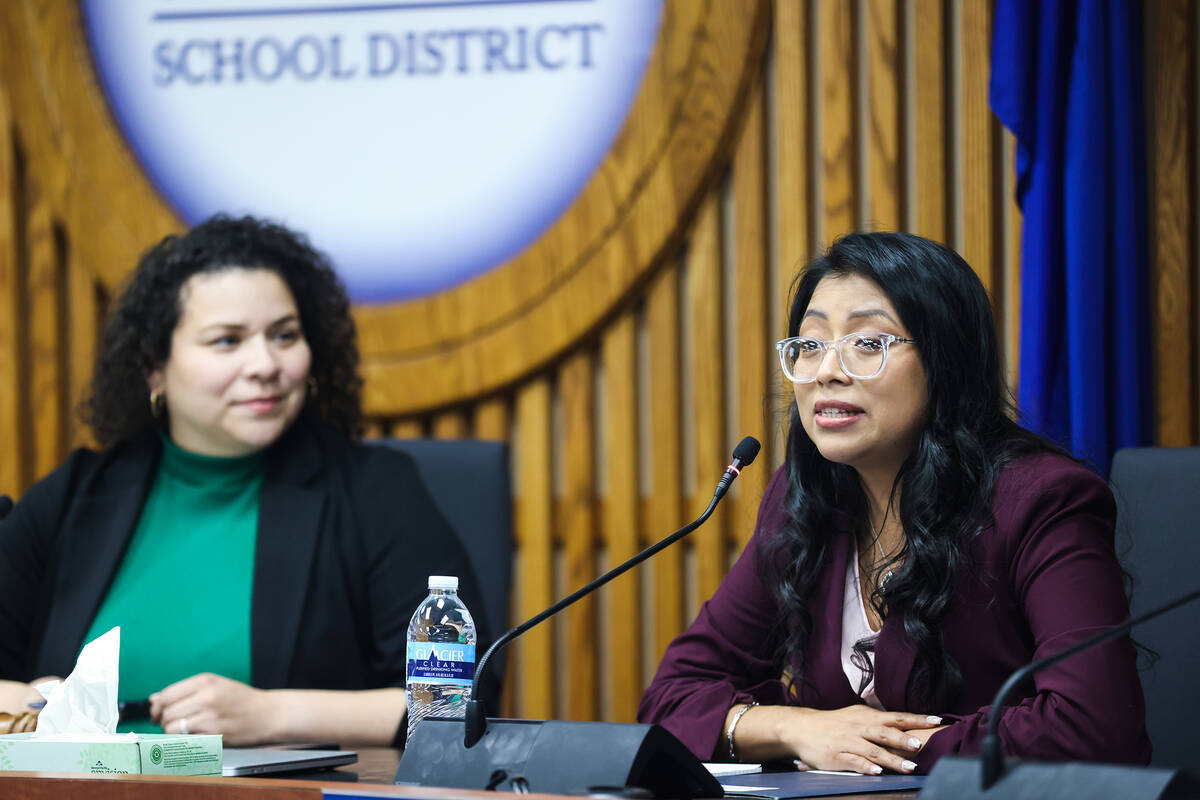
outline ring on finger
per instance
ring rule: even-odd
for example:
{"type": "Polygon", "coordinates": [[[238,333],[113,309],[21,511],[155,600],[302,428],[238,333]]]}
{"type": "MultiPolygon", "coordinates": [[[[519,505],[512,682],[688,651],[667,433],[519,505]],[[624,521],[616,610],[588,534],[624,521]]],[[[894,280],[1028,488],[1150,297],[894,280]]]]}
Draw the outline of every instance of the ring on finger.
{"type": "Polygon", "coordinates": [[[188,735],[189,731],[188,722],[186,717],[180,719],[180,733],[184,735],[188,735]]]}

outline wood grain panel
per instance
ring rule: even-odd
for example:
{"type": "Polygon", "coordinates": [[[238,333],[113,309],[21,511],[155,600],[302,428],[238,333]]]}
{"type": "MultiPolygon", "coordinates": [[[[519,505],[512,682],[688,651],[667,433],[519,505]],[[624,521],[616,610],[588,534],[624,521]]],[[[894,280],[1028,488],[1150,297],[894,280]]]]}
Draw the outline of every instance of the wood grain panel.
{"type": "Polygon", "coordinates": [[[911,110],[915,117],[913,128],[915,132],[915,165],[912,171],[915,182],[915,233],[945,243],[948,236],[947,155],[950,142],[947,135],[946,56],[945,8],[943,0],[915,0],[914,27],[912,33],[915,76],[915,101],[911,110]]]}
{"type": "MultiPolygon", "coordinates": [[[[559,528],[565,540],[565,592],[572,592],[596,577],[596,572],[595,421],[594,382],[595,360],[591,349],[584,349],[567,360],[558,373],[558,392],[563,408],[564,487],[561,500],[559,528]]],[[[560,665],[560,673],[571,677],[566,682],[566,705],[561,718],[580,720],[599,720],[599,704],[597,662],[598,621],[596,596],[581,600],[565,611],[566,627],[565,663],[560,665]]]]}
{"type": "Polygon", "coordinates": [[[1152,204],[1154,249],[1155,369],[1157,376],[1157,406],[1156,443],[1174,447],[1197,443],[1196,419],[1197,411],[1196,340],[1197,330],[1195,300],[1197,266],[1194,260],[1196,237],[1196,200],[1194,195],[1196,174],[1196,42],[1192,17],[1193,5],[1185,0],[1166,0],[1155,5],[1155,47],[1151,54],[1154,71],[1152,86],[1152,168],[1156,195],[1152,204]]]}
{"type": "Polygon", "coordinates": [[[988,104],[990,69],[988,62],[978,57],[978,53],[989,52],[991,43],[991,13],[988,2],[969,2],[961,5],[961,63],[962,87],[958,110],[961,132],[962,164],[961,188],[963,232],[961,254],[977,273],[993,300],[993,309],[1001,309],[1003,272],[1000,256],[999,204],[1005,199],[998,194],[997,176],[1002,168],[999,159],[998,135],[1000,127],[988,104]]]}
{"type": "MultiPolygon", "coordinates": [[[[677,264],[672,264],[657,275],[647,290],[646,319],[649,341],[649,368],[650,442],[649,463],[651,492],[647,505],[647,523],[652,538],[661,538],[684,524],[684,503],[681,416],[681,342],[679,272],[677,264]]],[[[655,663],[661,658],[666,646],[685,626],[683,559],[684,545],[680,544],[657,553],[649,567],[652,572],[654,607],[652,636],[655,663]]]]}
{"type": "MultiPolygon", "coordinates": [[[[601,354],[604,376],[605,495],[603,499],[603,533],[606,544],[605,569],[610,569],[636,554],[640,548],[636,379],[637,374],[635,317],[632,312],[625,312],[613,321],[603,336],[601,354]]],[[[641,629],[639,571],[633,570],[615,579],[603,589],[607,621],[607,650],[603,672],[608,685],[607,694],[610,705],[606,718],[618,721],[633,721],[641,691],[641,629]]]]}
{"type": "MultiPolygon", "coordinates": [[[[515,503],[515,536],[517,549],[515,583],[520,589],[516,598],[517,619],[526,620],[546,608],[556,599],[553,595],[551,448],[551,389],[549,379],[541,376],[522,387],[516,396],[515,407],[517,438],[515,442],[517,496],[515,503]]],[[[537,718],[552,718],[555,713],[554,704],[556,672],[554,666],[553,627],[543,623],[528,631],[515,643],[511,670],[516,676],[517,699],[524,714],[537,718]]]]}
{"type": "Polygon", "coordinates": [[[865,228],[877,230],[898,230],[901,224],[902,174],[900,155],[900,104],[903,97],[903,80],[900,44],[901,12],[898,0],[867,0],[865,25],[868,86],[868,100],[866,116],[868,191],[868,219],[865,228]]]}
{"type": "Polygon", "coordinates": [[[759,461],[740,476],[726,501],[735,500],[727,514],[733,522],[730,526],[734,546],[743,547],[753,531],[755,511],[769,475],[772,461],[768,406],[774,354],[766,310],[769,301],[768,270],[769,228],[767,216],[768,169],[766,145],[767,120],[761,84],[752,93],[743,130],[736,149],[732,166],[734,290],[736,305],[731,335],[736,344],[735,361],[728,366],[728,377],[735,387],[736,409],[733,413],[738,437],[752,435],[765,445],[759,461]]]}
{"type": "MultiPolygon", "coordinates": [[[[721,264],[722,243],[719,198],[714,192],[706,198],[698,214],[688,254],[687,308],[692,360],[686,367],[692,379],[694,456],[689,504],[689,517],[699,516],[711,500],[713,488],[728,457],[724,400],[725,367],[723,353],[724,311],[722,307],[721,264]]],[[[725,573],[726,514],[719,508],[707,523],[690,538],[697,555],[697,595],[700,601],[706,600],[714,593],[725,573]]],[[[690,608],[687,613],[694,615],[698,608],[690,608]]]]}
{"type": "Polygon", "coordinates": [[[39,479],[54,469],[65,455],[66,437],[64,360],[66,343],[62,338],[64,302],[61,294],[66,288],[60,277],[59,256],[55,241],[52,213],[41,187],[31,180],[27,188],[26,238],[29,256],[29,268],[25,302],[29,315],[29,392],[31,407],[37,410],[32,428],[33,436],[33,479],[39,479]]]}
{"type": "Polygon", "coordinates": [[[821,35],[817,41],[820,54],[821,98],[820,112],[821,174],[823,207],[822,220],[822,239],[825,244],[857,227],[855,216],[857,201],[855,190],[857,170],[857,150],[853,136],[854,124],[854,105],[852,93],[855,73],[852,4],[849,0],[826,0],[819,4],[819,23],[821,35]]]}
{"type": "Polygon", "coordinates": [[[21,293],[18,273],[19,267],[17,234],[18,192],[12,124],[5,87],[0,86],[0,440],[7,443],[0,450],[0,494],[19,495],[24,488],[23,467],[26,457],[21,429],[29,421],[23,418],[20,398],[21,386],[19,366],[25,356],[19,338],[21,293]]]}

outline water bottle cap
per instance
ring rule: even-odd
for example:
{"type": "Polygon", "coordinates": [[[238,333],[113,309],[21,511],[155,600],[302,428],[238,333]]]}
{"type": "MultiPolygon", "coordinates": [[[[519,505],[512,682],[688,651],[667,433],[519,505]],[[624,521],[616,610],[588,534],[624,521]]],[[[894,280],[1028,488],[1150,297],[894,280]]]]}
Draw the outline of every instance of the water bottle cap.
{"type": "Polygon", "coordinates": [[[436,589],[458,591],[459,581],[458,576],[451,576],[431,575],[428,579],[428,587],[431,591],[436,589]]]}

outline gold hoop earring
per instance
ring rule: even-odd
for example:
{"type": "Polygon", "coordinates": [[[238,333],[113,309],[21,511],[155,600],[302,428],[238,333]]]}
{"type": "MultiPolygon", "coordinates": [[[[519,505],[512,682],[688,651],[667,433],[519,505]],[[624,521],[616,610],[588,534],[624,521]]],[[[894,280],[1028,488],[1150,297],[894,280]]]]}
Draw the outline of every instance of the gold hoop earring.
{"type": "Polygon", "coordinates": [[[152,390],[149,395],[150,408],[153,416],[157,419],[161,420],[165,412],[165,398],[162,392],[157,390],[152,390]]]}

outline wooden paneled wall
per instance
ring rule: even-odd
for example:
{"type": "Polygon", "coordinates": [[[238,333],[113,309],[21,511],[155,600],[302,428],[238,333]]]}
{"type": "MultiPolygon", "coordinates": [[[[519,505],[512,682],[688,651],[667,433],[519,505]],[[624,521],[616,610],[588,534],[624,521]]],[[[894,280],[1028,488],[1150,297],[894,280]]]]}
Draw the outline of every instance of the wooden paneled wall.
{"type": "MultiPolygon", "coordinates": [[[[1012,199],[1013,142],[987,110],[991,7],[981,0],[668,0],[660,40],[635,109],[603,167],[567,216],[526,253],[487,276],[428,301],[359,310],[371,435],[494,438],[512,442],[518,544],[513,623],[527,616],[701,512],[736,440],[749,433],[764,441],[764,452],[709,523],[682,543],[529,635],[514,647],[506,712],[521,716],[629,720],[665,646],[694,615],[751,534],[757,500],[781,453],[788,389],[780,380],[772,342],[783,335],[787,289],[799,265],[839,234],[858,228],[909,230],[946,242],[962,252],[992,293],[1010,368],[1016,361],[1020,218],[1012,199]]],[[[125,149],[94,80],[73,3],[18,0],[0,10],[0,329],[0,491],[19,494],[87,436],[69,414],[86,383],[107,298],[144,247],[179,226],[125,149]]],[[[1198,11],[1188,0],[1161,0],[1147,16],[1147,46],[1158,439],[1162,444],[1196,444],[1200,428],[1197,241],[1198,11]]]]}

